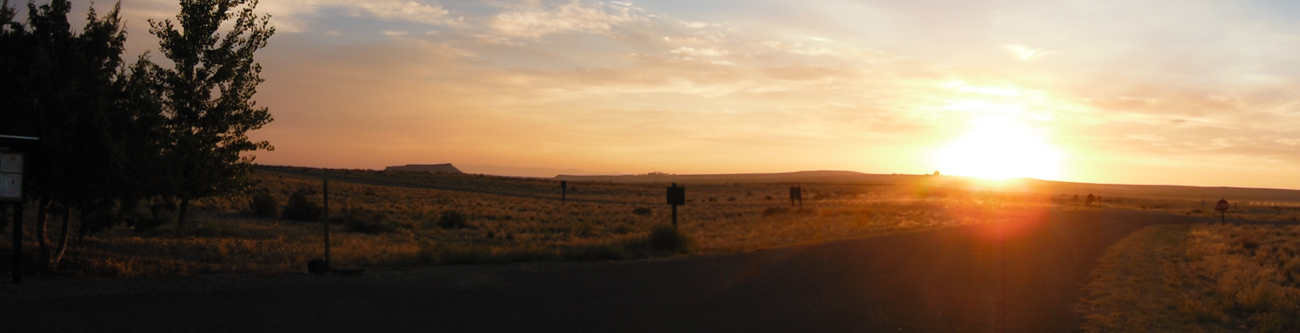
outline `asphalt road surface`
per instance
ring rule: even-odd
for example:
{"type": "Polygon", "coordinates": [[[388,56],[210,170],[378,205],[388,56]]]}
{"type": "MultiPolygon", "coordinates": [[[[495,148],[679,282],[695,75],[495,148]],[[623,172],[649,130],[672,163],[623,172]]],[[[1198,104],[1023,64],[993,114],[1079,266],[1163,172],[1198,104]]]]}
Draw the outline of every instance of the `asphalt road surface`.
{"type": "Polygon", "coordinates": [[[358,276],[291,275],[230,281],[213,278],[148,281],[116,281],[66,285],[6,285],[0,288],[0,325],[7,332],[60,331],[398,331],[455,332],[811,332],[987,331],[1034,332],[1077,331],[1082,317],[1072,309],[1081,296],[1081,286],[1107,248],[1138,229],[1153,224],[1209,221],[1176,215],[1127,211],[1074,212],[1046,210],[1022,213],[1015,222],[958,227],[734,255],[612,263],[554,263],[433,268],[401,272],[374,271],[358,276]]]}

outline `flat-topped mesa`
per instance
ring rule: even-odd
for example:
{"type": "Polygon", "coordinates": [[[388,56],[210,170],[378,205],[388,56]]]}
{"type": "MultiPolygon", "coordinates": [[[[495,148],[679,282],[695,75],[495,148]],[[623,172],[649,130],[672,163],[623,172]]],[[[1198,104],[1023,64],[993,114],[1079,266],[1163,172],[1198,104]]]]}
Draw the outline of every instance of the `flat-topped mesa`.
{"type": "Polygon", "coordinates": [[[446,173],[464,173],[449,163],[445,163],[443,164],[408,164],[404,166],[389,166],[383,171],[423,172],[446,173]]]}

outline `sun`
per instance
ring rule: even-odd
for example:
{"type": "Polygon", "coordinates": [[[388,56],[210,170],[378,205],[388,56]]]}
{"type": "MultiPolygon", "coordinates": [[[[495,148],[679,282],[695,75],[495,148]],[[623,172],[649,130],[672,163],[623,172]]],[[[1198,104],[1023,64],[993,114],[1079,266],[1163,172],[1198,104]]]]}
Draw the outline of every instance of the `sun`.
{"type": "Polygon", "coordinates": [[[942,173],[947,174],[993,179],[1004,179],[1018,177],[1026,177],[1042,179],[1054,179],[1058,177],[1060,155],[1045,139],[1012,120],[1004,118],[982,118],[971,122],[971,129],[965,134],[937,153],[937,163],[942,173]]]}

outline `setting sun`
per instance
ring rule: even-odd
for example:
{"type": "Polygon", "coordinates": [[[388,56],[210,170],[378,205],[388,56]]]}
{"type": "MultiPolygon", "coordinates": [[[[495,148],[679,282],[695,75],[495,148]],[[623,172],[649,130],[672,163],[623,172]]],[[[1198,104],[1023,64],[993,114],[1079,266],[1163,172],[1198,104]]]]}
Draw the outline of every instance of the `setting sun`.
{"type": "Polygon", "coordinates": [[[1016,177],[1027,177],[1043,179],[1053,179],[1058,176],[1060,155],[1044,138],[1012,120],[1001,118],[982,118],[971,122],[971,127],[966,134],[938,152],[937,161],[941,171],[946,174],[995,179],[1002,179],[1016,177]]]}

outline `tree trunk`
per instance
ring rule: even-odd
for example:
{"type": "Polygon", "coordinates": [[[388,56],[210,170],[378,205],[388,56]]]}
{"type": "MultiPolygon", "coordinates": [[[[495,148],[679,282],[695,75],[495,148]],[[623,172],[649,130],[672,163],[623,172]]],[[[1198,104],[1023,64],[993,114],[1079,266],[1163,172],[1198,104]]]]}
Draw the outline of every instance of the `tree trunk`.
{"type": "Polygon", "coordinates": [[[177,234],[181,233],[184,229],[184,225],[189,203],[190,199],[188,198],[182,198],[180,202],[179,210],[178,215],[177,234]]]}
{"type": "Polygon", "coordinates": [[[66,250],[68,244],[70,223],[71,209],[65,206],[63,213],[63,219],[61,228],[61,232],[57,248],[51,258],[49,264],[49,271],[56,271],[59,263],[66,250]]]}
{"type": "Polygon", "coordinates": [[[48,240],[46,236],[47,226],[48,209],[50,204],[50,198],[42,197],[38,202],[36,221],[36,236],[38,244],[38,263],[43,269],[48,267],[49,259],[49,247],[48,240]]]}

